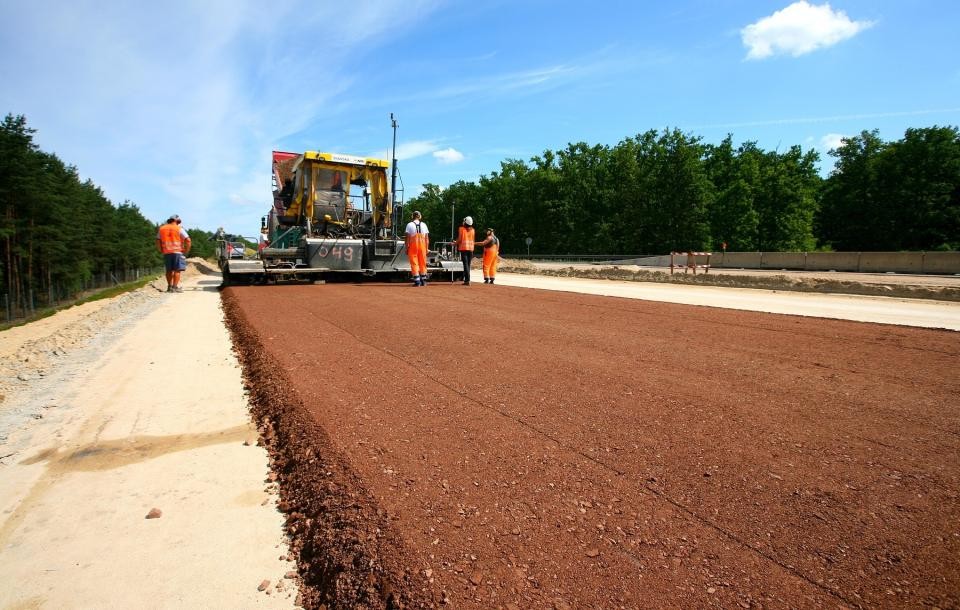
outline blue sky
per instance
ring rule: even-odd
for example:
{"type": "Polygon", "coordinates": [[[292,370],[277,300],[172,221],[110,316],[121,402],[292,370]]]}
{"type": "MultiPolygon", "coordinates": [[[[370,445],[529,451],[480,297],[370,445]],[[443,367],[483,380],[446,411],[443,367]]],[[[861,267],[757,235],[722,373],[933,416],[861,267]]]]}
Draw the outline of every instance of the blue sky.
{"type": "Polygon", "coordinates": [[[820,151],[824,173],[832,162],[824,153],[844,136],[876,128],[885,140],[899,140],[906,128],[960,124],[960,2],[949,0],[722,1],[704,0],[598,2],[377,0],[327,1],[172,0],[158,3],[83,0],[36,2],[0,0],[0,113],[24,114],[39,146],[78,168],[81,177],[95,182],[115,204],[132,200],[154,222],[178,212],[188,226],[255,236],[270,202],[270,150],[317,150],[390,158],[390,112],[398,117],[397,159],[406,198],[419,193],[424,182],[445,185],[495,172],[504,158],[524,159],[577,141],[607,145],[649,129],[678,128],[714,144],[731,132],[736,144],[751,140],[768,150],[796,145],[820,151]]]}

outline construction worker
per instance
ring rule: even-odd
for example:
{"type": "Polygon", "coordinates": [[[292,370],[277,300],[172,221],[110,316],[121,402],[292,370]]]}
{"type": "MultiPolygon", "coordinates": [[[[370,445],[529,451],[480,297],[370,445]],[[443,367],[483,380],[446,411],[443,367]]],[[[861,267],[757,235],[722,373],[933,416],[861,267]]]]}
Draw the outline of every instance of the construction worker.
{"type": "Polygon", "coordinates": [[[484,279],[484,283],[494,284],[499,258],[499,239],[495,236],[493,228],[486,228],[486,238],[477,245],[483,247],[482,267],[484,279]]]}
{"type": "Polygon", "coordinates": [[[458,229],[458,236],[456,242],[461,259],[464,271],[463,280],[463,285],[470,285],[471,266],[475,247],[475,231],[473,227],[473,220],[471,216],[466,216],[463,220],[462,226],[458,229]]]}
{"type": "Polygon", "coordinates": [[[406,227],[406,246],[413,279],[413,286],[423,286],[427,285],[426,264],[426,258],[429,245],[429,231],[427,226],[421,219],[421,211],[413,211],[411,220],[406,227]]]}
{"type": "Polygon", "coordinates": [[[168,286],[167,291],[175,293],[183,292],[180,283],[181,272],[185,265],[185,257],[191,247],[191,240],[186,230],[182,228],[180,216],[174,214],[167,219],[166,224],[162,225],[158,230],[156,241],[158,249],[163,255],[167,282],[168,286]]]}

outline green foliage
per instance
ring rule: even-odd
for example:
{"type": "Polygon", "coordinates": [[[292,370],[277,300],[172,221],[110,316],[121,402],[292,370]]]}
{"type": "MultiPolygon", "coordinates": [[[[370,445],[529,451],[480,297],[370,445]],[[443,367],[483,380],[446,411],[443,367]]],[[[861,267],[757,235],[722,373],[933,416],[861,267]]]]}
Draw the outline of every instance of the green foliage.
{"type": "Polygon", "coordinates": [[[816,242],[813,233],[813,219],[817,211],[819,190],[821,181],[816,170],[817,153],[813,151],[803,154],[799,146],[793,146],[784,155],[774,152],[763,154],[760,169],[760,187],[756,192],[754,203],[759,218],[757,249],[763,251],[807,251],[815,248],[816,242]]]}
{"type": "Polygon", "coordinates": [[[745,144],[737,150],[733,149],[732,136],[728,135],[718,146],[708,148],[705,162],[708,176],[714,186],[715,198],[709,212],[712,242],[711,249],[720,250],[723,243],[727,243],[727,249],[733,251],[753,251],[757,249],[759,225],[759,215],[756,209],[754,195],[759,189],[760,154],[754,143],[745,144]]]}
{"type": "Polygon", "coordinates": [[[577,143],[558,151],[548,150],[526,162],[512,158],[501,162],[500,169],[473,182],[458,182],[445,190],[431,183],[411,203],[410,209],[421,209],[436,241],[447,239],[452,216],[456,226],[466,214],[473,216],[478,228],[495,227],[505,253],[526,253],[525,238],[532,238],[531,254],[658,254],[676,250],[720,249],[725,241],[728,251],[806,251],[955,249],[960,247],[960,137],[956,128],[909,129],[901,141],[883,144],[874,130],[848,139],[830,155],[837,158],[836,170],[824,181],[817,172],[818,153],[793,146],[783,152],[761,150],[754,141],[734,148],[730,134],[718,145],[704,145],[699,138],[676,130],[650,131],[627,138],[612,147],[577,143]]]}
{"type": "Polygon", "coordinates": [[[52,295],[54,286],[58,288],[58,298],[66,298],[79,291],[93,275],[121,272],[128,269],[155,267],[162,263],[155,246],[156,225],[144,218],[136,206],[127,201],[116,208],[93,183],[80,181],[76,168],[66,165],[54,155],[40,151],[33,142],[33,130],[27,127],[25,117],[7,115],[0,126],[0,281],[14,308],[23,306],[28,295],[52,295]]]}
{"type": "Polygon", "coordinates": [[[960,248],[960,131],[955,127],[935,127],[907,130],[901,141],[882,143],[876,130],[843,140],[843,145],[829,154],[837,158],[835,170],[827,180],[822,195],[822,208],[816,222],[822,239],[838,250],[858,251],[867,250],[895,251],[908,250],[954,250],[960,248]]]}
{"type": "MultiPolygon", "coordinates": [[[[186,230],[191,240],[191,248],[189,254],[190,257],[198,257],[211,260],[216,258],[216,251],[217,243],[213,236],[215,234],[196,228],[186,230]]],[[[249,247],[250,243],[246,240],[240,240],[245,242],[249,247]]],[[[252,248],[256,249],[256,244],[253,244],[252,248]]]]}
{"type": "Polygon", "coordinates": [[[815,170],[816,155],[794,148],[784,154],[765,153],[750,143],[734,151],[730,136],[719,146],[704,146],[700,138],[675,130],[651,131],[623,140],[613,147],[575,143],[560,151],[546,151],[528,162],[512,159],[502,162],[500,170],[480,178],[478,183],[459,182],[444,191],[435,185],[425,185],[424,193],[410,201],[413,208],[421,209],[437,240],[438,228],[450,224],[451,206],[455,204],[455,225],[466,215],[473,215],[478,228],[495,227],[504,252],[526,252],[525,238],[532,238],[531,253],[634,254],[717,248],[726,240],[729,249],[753,250],[763,243],[775,248],[813,248],[812,222],[819,195],[820,179],[815,170]]]}

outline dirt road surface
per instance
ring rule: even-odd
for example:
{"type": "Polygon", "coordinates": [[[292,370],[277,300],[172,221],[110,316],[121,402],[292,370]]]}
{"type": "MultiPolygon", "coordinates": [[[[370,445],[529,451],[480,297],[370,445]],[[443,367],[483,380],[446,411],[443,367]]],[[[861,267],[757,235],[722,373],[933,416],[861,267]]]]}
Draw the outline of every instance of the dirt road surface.
{"type": "Polygon", "coordinates": [[[269,422],[283,499],[310,605],[423,607],[445,603],[457,608],[826,607],[956,607],[960,602],[960,435],[958,364],[960,337],[956,332],[779,315],[498,286],[441,284],[426,287],[337,285],[228,289],[223,297],[251,384],[257,417],[269,422]]]}
{"type": "MultiPolygon", "coordinates": [[[[182,296],[148,289],[0,334],[0,607],[292,607],[302,578],[301,603],[310,607],[592,608],[701,607],[957,607],[960,576],[958,405],[959,333],[480,284],[474,286],[334,285],[229,288],[222,294],[251,394],[252,419],[219,307],[218,277],[192,275],[182,296]]],[[[915,302],[860,297],[851,302],[865,317],[863,302],[883,302],[896,323],[958,328],[956,306],[925,315],[915,302]]],[[[544,281],[541,288],[589,290],[571,279],[501,276],[502,284],[544,281]]],[[[618,294],[662,299],[635,282],[618,294]]],[[[707,292],[707,304],[734,306],[707,292]]]]}

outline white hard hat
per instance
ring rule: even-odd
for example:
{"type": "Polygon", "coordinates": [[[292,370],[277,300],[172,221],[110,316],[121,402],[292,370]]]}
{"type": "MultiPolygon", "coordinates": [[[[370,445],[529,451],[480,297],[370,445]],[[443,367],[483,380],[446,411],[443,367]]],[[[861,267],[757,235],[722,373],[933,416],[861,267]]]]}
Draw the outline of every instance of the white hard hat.
{"type": "Polygon", "coordinates": [[[473,224],[473,220],[471,216],[466,216],[463,221],[466,226],[472,226],[473,224]]]}

